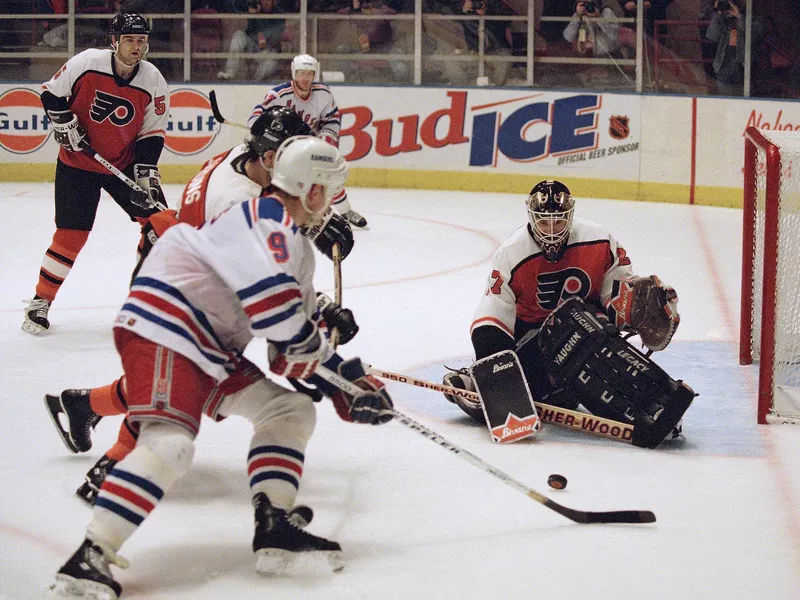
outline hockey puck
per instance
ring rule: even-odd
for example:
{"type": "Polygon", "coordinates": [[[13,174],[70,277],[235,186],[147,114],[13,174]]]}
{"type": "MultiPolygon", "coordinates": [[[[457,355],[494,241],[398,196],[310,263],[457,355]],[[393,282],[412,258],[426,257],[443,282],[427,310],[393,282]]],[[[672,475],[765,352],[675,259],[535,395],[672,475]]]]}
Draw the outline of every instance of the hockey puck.
{"type": "Polygon", "coordinates": [[[567,479],[563,475],[557,474],[552,474],[548,477],[547,482],[550,487],[554,489],[561,490],[565,489],[567,485],[567,479]]]}

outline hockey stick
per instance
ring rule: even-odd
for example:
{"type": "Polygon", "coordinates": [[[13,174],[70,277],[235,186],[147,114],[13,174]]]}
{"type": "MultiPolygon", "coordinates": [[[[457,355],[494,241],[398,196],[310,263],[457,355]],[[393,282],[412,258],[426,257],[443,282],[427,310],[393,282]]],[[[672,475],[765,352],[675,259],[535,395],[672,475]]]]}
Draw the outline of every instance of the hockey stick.
{"type": "MultiPolygon", "coordinates": [[[[340,307],[342,304],[342,283],[341,264],[342,260],[340,244],[334,242],[332,251],[334,268],[333,272],[334,276],[334,293],[335,301],[340,307]]],[[[330,341],[333,348],[336,349],[339,342],[339,333],[337,329],[333,327],[330,337],[330,341]]]]}
{"type": "MultiPolygon", "coordinates": [[[[599,435],[630,444],[632,443],[634,426],[628,424],[580,412],[554,406],[535,401],[534,404],[542,422],[548,423],[599,435]]],[[[480,400],[479,394],[462,389],[417,379],[409,375],[400,374],[369,366],[365,366],[368,373],[381,378],[462,397],[469,400],[480,400]]]]}
{"type": "Polygon", "coordinates": [[[224,118],[220,112],[216,97],[215,91],[211,90],[209,93],[209,99],[213,116],[214,116],[215,120],[222,124],[244,129],[248,131],[251,129],[247,126],[237,122],[230,121],[224,118]]]}
{"type": "MultiPolygon", "coordinates": [[[[463,458],[485,472],[496,477],[511,487],[519,491],[548,508],[577,523],[585,524],[596,523],[651,523],[657,521],[653,512],[640,510],[606,511],[598,512],[573,509],[564,506],[526,486],[509,475],[492,466],[470,452],[454,444],[427,427],[395,409],[392,413],[396,421],[413,430],[454,454],[463,458]]],[[[357,396],[364,393],[363,389],[326,367],[318,366],[315,373],[351,396],[357,396]]]]}
{"type": "MultiPolygon", "coordinates": [[[[147,195],[144,189],[126,175],[115,166],[98,153],[90,146],[83,147],[83,153],[89,156],[106,168],[109,172],[125,183],[128,187],[137,192],[147,195]]],[[[154,206],[160,210],[166,210],[169,208],[158,200],[154,206]]]]}

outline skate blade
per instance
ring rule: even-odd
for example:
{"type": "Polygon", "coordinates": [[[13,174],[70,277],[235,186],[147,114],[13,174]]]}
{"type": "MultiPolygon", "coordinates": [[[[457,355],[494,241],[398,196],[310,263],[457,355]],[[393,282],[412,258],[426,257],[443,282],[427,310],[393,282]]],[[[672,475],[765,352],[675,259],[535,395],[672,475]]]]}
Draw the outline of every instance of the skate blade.
{"type": "Polygon", "coordinates": [[[22,330],[32,335],[37,336],[47,331],[47,329],[40,325],[32,321],[26,319],[21,326],[22,330]]]}
{"type": "Polygon", "coordinates": [[[67,414],[61,401],[61,397],[47,394],[44,399],[46,407],[55,427],[58,431],[63,442],[68,449],[73,453],[79,453],[79,450],[72,440],[69,432],[60,421],[59,415],[62,414],[67,418],[67,414]]]}
{"type": "Polygon", "coordinates": [[[72,577],[61,574],[57,574],[55,583],[50,586],[47,597],[54,599],[58,598],[75,599],[80,598],[86,600],[117,600],[118,596],[109,587],[93,581],[83,580],[78,580],[72,577]]]}
{"type": "Polygon", "coordinates": [[[345,565],[341,551],[327,551],[293,552],[281,550],[270,549],[257,551],[256,571],[260,574],[270,576],[280,576],[296,574],[324,573],[341,571],[345,565]]]}

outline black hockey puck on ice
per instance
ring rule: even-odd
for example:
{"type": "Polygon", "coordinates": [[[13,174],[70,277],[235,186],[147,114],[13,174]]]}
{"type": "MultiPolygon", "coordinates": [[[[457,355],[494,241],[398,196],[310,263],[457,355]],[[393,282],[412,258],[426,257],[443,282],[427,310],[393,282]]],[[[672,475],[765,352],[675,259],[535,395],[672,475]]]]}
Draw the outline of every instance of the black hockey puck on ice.
{"type": "Polygon", "coordinates": [[[550,487],[554,489],[561,490],[565,489],[567,485],[567,479],[563,476],[559,474],[552,474],[548,477],[547,482],[550,487]]]}

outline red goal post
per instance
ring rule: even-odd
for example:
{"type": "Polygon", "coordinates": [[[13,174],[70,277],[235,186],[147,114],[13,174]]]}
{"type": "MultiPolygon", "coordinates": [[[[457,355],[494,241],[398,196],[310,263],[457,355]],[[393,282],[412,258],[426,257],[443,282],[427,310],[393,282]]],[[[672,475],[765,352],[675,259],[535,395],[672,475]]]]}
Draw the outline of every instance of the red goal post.
{"type": "Polygon", "coordinates": [[[742,281],[740,336],[740,364],[745,365],[759,360],[758,423],[776,422],[800,423],[800,132],[786,131],[765,131],[750,127],[745,132],[742,281]]]}

